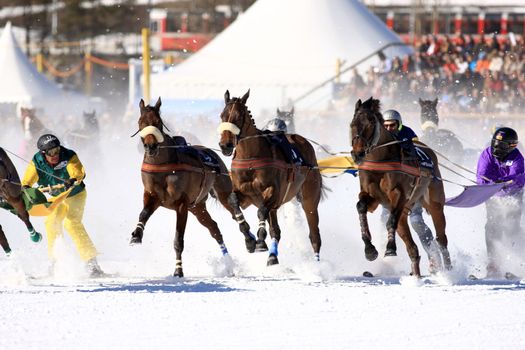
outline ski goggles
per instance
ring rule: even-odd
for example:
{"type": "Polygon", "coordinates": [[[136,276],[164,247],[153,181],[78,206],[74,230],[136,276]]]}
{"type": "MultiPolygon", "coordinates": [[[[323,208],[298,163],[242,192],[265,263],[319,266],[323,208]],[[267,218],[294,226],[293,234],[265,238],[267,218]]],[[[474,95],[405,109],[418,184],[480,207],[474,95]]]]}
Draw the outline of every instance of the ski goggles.
{"type": "Polygon", "coordinates": [[[46,154],[45,155],[52,157],[53,157],[59,154],[60,150],[60,146],[57,146],[59,147],[55,147],[47,150],[43,152],[46,154]]]}
{"type": "Polygon", "coordinates": [[[492,141],[492,147],[495,148],[503,150],[509,150],[513,149],[517,146],[517,142],[510,142],[494,139],[492,141]]]}

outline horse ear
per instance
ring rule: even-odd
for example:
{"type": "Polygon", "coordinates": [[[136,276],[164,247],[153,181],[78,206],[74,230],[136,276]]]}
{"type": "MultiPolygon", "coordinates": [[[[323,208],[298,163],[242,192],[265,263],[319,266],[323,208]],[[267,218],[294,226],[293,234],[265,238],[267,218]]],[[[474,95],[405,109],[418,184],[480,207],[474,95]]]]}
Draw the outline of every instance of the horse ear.
{"type": "Polygon", "coordinates": [[[418,101],[421,107],[422,106],[424,105],[424,101],[420,98],[418,98],[418,101]]]}
{"type": "Polygon", "coordinates": [[[278,107],[276,110],[277,115],[278,114],[280,114],[280,111],[278,107]]]}
{"type": "Polygon", "coordinates": [[[226,90],[225,94],[224,95],[224,99],[226,104],[230,102],[230,95],[229,90],[226,90]]]}
{"type": "Polygon", "coordinates": [[[248,89],[248,90],[244,96],[243,96],[241,100],[243,104],[246,104],[247,100],[249,97],[250,93],[250,89],[248,89]]]}
{"type": "Polygon", "coordinates": [[[438,98],[436,98],[433,102],[434,107],[436,107],[438,103],[438,98]]]}
{"type": "Polygon", "coordinates": [[[294,108],[293,106],[290,112],[290,114],[292,114],[293,116],[294,112],[294,108]]]}
{"type": "Polygon", "coordinates": [[[361,99],[357,99],[359,100],[357,101],[355,107],[355,111],[356,111],[361,107],[362,103],[361,99]]]}
{"type": "Polygon", "coordinates": [[[155,108],[158,112],[160,108],[162,103],[161,102],[161,98],[160,95],[155,105],[155,108]]]}
{"type": "Polygon", "coordinates": [[[139,107],[141,112],[142,113],[145,108],[145,104],[143,99],[141,99],[139,103],[139,107]]]}

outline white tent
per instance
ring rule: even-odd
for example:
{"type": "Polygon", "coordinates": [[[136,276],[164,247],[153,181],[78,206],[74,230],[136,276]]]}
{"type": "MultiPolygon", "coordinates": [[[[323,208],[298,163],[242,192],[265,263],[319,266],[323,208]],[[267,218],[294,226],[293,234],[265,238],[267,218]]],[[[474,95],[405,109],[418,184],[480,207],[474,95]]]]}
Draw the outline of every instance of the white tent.
{"type": "MultiPolygon", "coordinates": [[[[167,99],[187,99],[191,100],[210,99],[221,100],[226,88],[234,96],[241,96],[251,87],[250,107],[255,111],[261,108],[273,109],[297,98],[317,85],[335,75],[337,59],[345,62],[343,69],[392,43],[401,43],[399,37],[389,29],[358,0],[259,0],[210,43],[186,61],[172,69],[152,76],[152,96],[167,99]]],[[[411,48],[404,46],[392,46],[384,51],[387,56],[403,56],[412,52],[411,48]]],[[[303,102],[310,105],[320,98],[320,93],[303,102]]],[[[367,67],[377,62],[377,55],[364,63],[367,67]]],[[[329,84],[321,97],[330,95],[329,84]]]]}
{"type": "Polygon", "coordinates": [[[28,59],[18,45],[13,34],[11,24],[8,22],[5,27],[0,38],[0,81],[0,104],[8,103],[23,104],[29,104],[35,107],[45,109],[48,114],[55,113],[58,111],[66,111],[72,113],[81,109],[86,108],[88,99],[82,95],[62,90],[59,86],[49,80],[42,74],[38,72],[36,68],[28,59]]]}

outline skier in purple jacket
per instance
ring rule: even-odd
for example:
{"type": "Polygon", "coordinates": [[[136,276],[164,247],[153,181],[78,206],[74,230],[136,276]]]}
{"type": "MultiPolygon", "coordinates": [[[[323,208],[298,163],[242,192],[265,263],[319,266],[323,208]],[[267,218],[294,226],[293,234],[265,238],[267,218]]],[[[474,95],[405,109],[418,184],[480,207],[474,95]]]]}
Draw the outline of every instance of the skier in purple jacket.
{"type": "Polygon", "coordinates": [[[491,145],[482,152],[477,165],[477,180],[478,184],[507,183],[497,194],[486,202],[487,221],[485,227],[485,237],[488,257],[487,272],[487,277],[499,277],[501,273],[499,266],[503,258],[499,248],[504,247],[519,249],[523,241],[520,225],[523,199],[523,189],[525,182],[524,158],[517,148],[518,138],[516,131],[507,127],[501,127],[496,130],[492,138],[491,145]]]}

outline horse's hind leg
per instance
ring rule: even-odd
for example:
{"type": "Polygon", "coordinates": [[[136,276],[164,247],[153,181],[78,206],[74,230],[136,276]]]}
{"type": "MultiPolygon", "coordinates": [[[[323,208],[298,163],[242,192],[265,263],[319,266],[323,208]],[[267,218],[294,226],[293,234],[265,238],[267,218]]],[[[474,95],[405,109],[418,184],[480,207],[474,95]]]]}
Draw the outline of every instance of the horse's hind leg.
{"type": "Polygon", "coordinates": [[[265,240],[267,236],[266,226],[266,222],[268,219],[269,214],[269,210],[265,207],[263,206],[258,209],[257,215],[259,220],[259,228],[257,234],[256,248],[254,249],[258,252],[261,252],[268,251],[268,247],[265,241],[265,240]]]}
{"type": "Polygon", "coordinates": [[[278,224],[277,215],[277,209],[272,209],[269,213],[270,231],[270,235],[272,239],[270,244],[269,255],[267,262],[267,266],[275,265],[279,263],[278,258],[278,244],[280,240],[281,236],[281,232],[280,228],[278,224]]]}
{"type": "Polygon", "coordinates": [[[370,204],[373,200],[366,192],[361,192],[359,195],[359,200],[356,206],[358,213],[360,222],[361,232],[362,239],[365,244],[365,255],[366,259],[370,261],[374,261],[378,256],[378,252],[374,245],[372,244],[371,239],[371,234],[369,228],[367,217],[368,208],[370,204]]]}
{"type": "Polygon", "coordinates": [[[188,204],[183,201],[183,202],[179,204],[176,210],[177,216],[176,232],[174,242],[174,248],[176,255],[176,265],[174,275],[176,277],[183,277],[182,258],[182,253],[184,249],[184,235],[187,221],[188,213],[188,204]]]}
{"type": "Polygon", "coordinates": [[[135,229],[132,233],[131,237],[130,244],[141,244],[142,242],[143,234],[146,223],[151,216],[159,206],[159,202],[157,199],[147,192],[144,192],[143,202],[144,204],[143,208],[139,216],[139,221],[135,229]]]}
{"type": "Polygon", "coordinates": [[[428,209],[432,218],[436,232],[436,241],[438,242],[438,246],[443,258],[443,262],[445,269],[450,270],[452,269],[452,265],[449,251],[448,250],[448,240],[445,229],[446,227],[446,221],[444,213],[444,207],[442,203],[436,202],[430,202],[430,204],[427,209],[428,209]]]}
{"type": "Polygon", "coordinates": [[[321,195],[321,190],[320,186],[316,187],[312,186],[312,184],[308,184],[308,186],[306,181],[302,188],[301,192],[302,194],[302,199],[301,204],[306,217],[309,228],[309,237],[314,253],[314,258],[317,262],[320,259],[321,239],[319,227],[319,221],[318,206],[320,201],[321,195]]]}
{"type": "Polygon", "coordinates": [[[249,224],[247,222],[241,210],[238,197],[235,192],[228,193],[224,192],[219,192],[216,188],[216,192],[219,200],[223,205],[232,215],[233,219],[237,221],[240,230],[243,234],[245,238],[245,242],[246,248],[249,253],[253,253],[255,250],[255,244],[256,240],[254,235],[251,233],[249,224]]]}
{"type": "Polygon", "coordinates": [[[37,243],[41,241],[42,237],[40,233],[35,230],[31,222],[30,223],[29,215],[21,198],[20,197],[10,201],[10,203],[16,211],[18,216],[24,223],[30,234],[30,238],[33,242],[37,243]]]}
{"type": "Polygon", "coordinates": [[[227,255],[228,251],[224,243],[223,237],[216,222],[212,219],[209,213],[206,208],[206,203],[204,201],[200,203],[189,209],[190,212],[198,219],[199,223],[208,229],[212,237],[216,240],[220,247],[221,251],[223,255],[227,255]]]}
{"type": "Polygon", "coordinates": [[[415,243],[410,232],[407,220],[407,214],[408,210],[405,210],[401,215],[398,221],[398,227],[397,227],[399,235],[404,242],[409,256],[411,260],[412,275],[417,277],[421,277],[420,268],[420,257],[417,245],[415,243]]]}
{"type": "Polygon", "coordinates": [[[0,245],[3,249],[6,254],[8,254],[11,252],[11,248],[10,247],[7,239],[1,225],[0,226],[0,245]]]}

